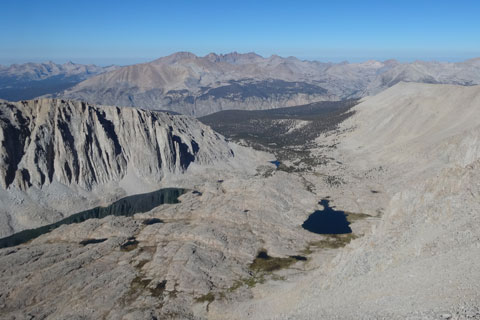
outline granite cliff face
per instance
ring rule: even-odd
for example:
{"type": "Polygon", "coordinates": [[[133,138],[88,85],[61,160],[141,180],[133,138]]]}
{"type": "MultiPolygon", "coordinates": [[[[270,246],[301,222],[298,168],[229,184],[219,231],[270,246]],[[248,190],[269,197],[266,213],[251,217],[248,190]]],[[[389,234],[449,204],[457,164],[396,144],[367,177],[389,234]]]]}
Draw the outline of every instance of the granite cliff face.
{"type": "Polygon", "coordinates": [[[4,102],[0,106],[1,136],[0,185],[4,188],[15,187],[25,189],[31,186],[41,187],[54,181],[67,185],[75,184],[88,190],[97,185],[120,180],[126,175],[128,166],[132,167],[137,175],[153,181],[162,179],[166,173],[178,173],[187,169],[192,162],[207,163],[216,158],[227,158],[233,155],[224,140],[207,127],[188,117],[130,109],[122,109],[115,107],[98,108],[84,103],[59,100],[36,100],[13,104],[4,102]]]}
{"type": "MultiPolygon", "coordinates": [[[[60,100],[43,99],[16,103],[0,102],[0,185],[2,194],[30,193],[36,190],[43,199],[48,199],[49,189],[56,188],[81,191],[91,195],[106,188],[115,195],[114,186],[121,184],[132,193],[137,186],[147,185],[153,187],[160,184],[166,175],[184,173],[191,165],[209,165],[219,161],[226,162],[233,157],[234,153],[223,138],[191,117],[128,108],[106,107],[99,108],[85,103],[60,100]]],[[[2,214],[10,216],[12,212],[6,204],[9,200],[5,200],[2,214]]]]}

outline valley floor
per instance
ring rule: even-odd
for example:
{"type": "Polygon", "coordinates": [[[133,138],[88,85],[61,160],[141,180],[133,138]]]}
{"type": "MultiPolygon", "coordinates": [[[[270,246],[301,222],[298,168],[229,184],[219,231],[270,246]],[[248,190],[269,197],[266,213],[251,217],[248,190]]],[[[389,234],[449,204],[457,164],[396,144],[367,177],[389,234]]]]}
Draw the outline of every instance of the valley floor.
{"type": "MultiPolygon", "coordinates": [[[[133,217],[109,217],[61,227],[26,244],[0,250],[0,317],[7,319],[47,318],[52,319],[153,319],[173,318],[206,319],[480,319],[480,125],[480,87],[467,87],[400,83],[376,96],[364,99],[353,108],[354,114],[334,129],[323,133],[308,149],[309,157],[328,160],[318,165],[297,170],[283,170],[268,162],[275,156],[230,144],[238,157],[237,167],[193,167],[184,175],[167,176],[163,185],[190,189],[177,204],[164,205],[133,217]],[[353,235],[336,237],[314,234],[303,229],[301,225],[326,196],[337,209],[349,212],[353,235]],[[255,262],[259,251],[266,251],[280,267],[270,268],[255,262]],[[108,239],[102,242],[84,245],[80,243],[88,239],[108,239]],[[146,219],[159,218],[163,223],[145,224],[146,219]],[[292,255],[306,257],[307,261],[292,259],[292,255]]],[[[293,166],[298,159],[289,159],[288,165],[293,166]]]]}

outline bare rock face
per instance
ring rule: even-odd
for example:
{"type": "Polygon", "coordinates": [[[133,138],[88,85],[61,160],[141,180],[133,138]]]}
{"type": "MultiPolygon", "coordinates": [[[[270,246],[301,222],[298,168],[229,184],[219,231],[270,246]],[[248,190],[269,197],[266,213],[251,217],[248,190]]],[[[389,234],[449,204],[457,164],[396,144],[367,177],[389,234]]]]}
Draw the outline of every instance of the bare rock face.
{"type": "MultiPolygon", "coordinates": [[[[149,111],[111,107],[98,108],[81,102],[43,99],[16,103],[0,102],[0,179],[1,193],[7,195],[37,192],[44,199],[46,194],[61,194],[57,189],[68,190],[79,190],[90,196],[113,185],[123,184],[131,189],[141,185],[158,186],[166,175],[182,173],[194,163],[198,165],[212,164],[216,161],[226,161],[235,155],[224,139],[208,127],[189,117],[149,111]]],[[[9,201],[5,199],[3,213],[8,215],[19,206],[12,205],[12,210],[6,208],[9,201]]],[[[110,188],[112,195],[117,192],[110,188]]]]}
{"type": "Polygon", "coordinates": [[[36,100],[14,104],[6,103],[1,104],[1,132],[2,154],[0,172],[0,184],[5,189],[15,186],[23,190],[31,186],[41,187],[54,181],[67,185],[75,184],[90,191],[93,186],[121,180],[125,175],[130,164],[137,175],[152,180],[161,180],[166,173],[175,173],[185,171],[192,162],[207,163],[214,157],[227,158],[233,156],[226,142],[207,127],[187,117],[129,109],[122,109],[114,107],[97,108],[84,103],[59,100],[36,100]]]}
{"type": "MultiPolygon", "coordinates": [[[[241,177],[222,173],[224,180],[218,183],[211,174],[190,176],[188,180],[199,184],[198,193],[189,192],[181,196],[181,203],[161,206],[147,213],[126,217],[109,216],[102,219],[91,219],[82,223],[63,226],[24,245],[0,250],[0,313],[6,317],[22,319],[29,314],[40,318],[131,319],[205,319],[208,308],[216,300],[234,301],[251,298],[249,287],[269,279],[270,275],[261,275],[249,267],[260,249],[267,250],[271,256],[286,257],[298,254],[315,235],[301,229],[300,225],[316,202],[314,195],[302,188],[302,178],[278,172],[267,178],[252,175],[241,177]],[[159,223],[145,224],[153,218],[162,219],[159,223]]],[[[300,269],[304,262],[298,261],[294,265],[300,269]]]]}

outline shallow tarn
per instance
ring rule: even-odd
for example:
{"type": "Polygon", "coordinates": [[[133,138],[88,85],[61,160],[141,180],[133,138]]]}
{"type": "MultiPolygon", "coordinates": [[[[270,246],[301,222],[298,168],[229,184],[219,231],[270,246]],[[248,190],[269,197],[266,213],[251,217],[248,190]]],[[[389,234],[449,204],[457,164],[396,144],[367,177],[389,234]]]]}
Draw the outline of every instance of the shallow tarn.
{"type": "Polygon", "coordinates": [[[303,228],[311,232],[319,234],[345,234],[352,233],[350,226],[349,228],[350,223],[347,219],[347,214],[343,211],[335,210],[334,207],[330,207],[328,199],[322,199],[319,203],[325,208],[322,210],[318,210],[311,214],[308,218],[302,225],[303,228]]]}
{"type": "Polygon", "coordinates": [[[277,160],[272,160],[274,161],[270,161],[270,163],[274,164],[278,170],[279,165],[280,167],[281,162],[277,160]]]}

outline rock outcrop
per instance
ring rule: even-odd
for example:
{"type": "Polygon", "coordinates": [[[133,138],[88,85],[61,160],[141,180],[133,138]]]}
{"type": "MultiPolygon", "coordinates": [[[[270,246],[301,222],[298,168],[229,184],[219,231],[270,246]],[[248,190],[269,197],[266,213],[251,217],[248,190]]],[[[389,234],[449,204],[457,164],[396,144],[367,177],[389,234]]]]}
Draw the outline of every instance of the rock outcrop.
{"type": "Polygon", "coordinates": [[[225,141],[209,128],[188,117],[133,109],[123,109],[116,107],[94,107],[85,103],[59,100],[37,100],[17,103],[4,103],[0,105],[0,139],[1,145],[0,184],[3,188],[16,187],[23,189],[33,186],[38,187],[57,181],[68,186],[74,184],[88,190],[111,181],[119,181],[125,177],[129,165],[137,176],[153,181],[159,181],[168,173],[180,173],[187,169],[192,162],[202,164],[211,163],[214,159],[223,160],[233,156],[232,152],[225,141]]]}
{"type": "MultiPolygon", "coordinates": [[[[166,175],[184,173],[192,164],[201,165],[211,165],[217,162],[225,163],[235,155],[224,139],[208,127],[189,117],[164,113],[114,107],[96,107],[82,102],[42,99],[15,103],[0,102],[0,185],[2,194],[27,193],[40,192],[43,199],[48,198],[49,190],[58,187],[69,190],[79,190],[91,195],[106,188],[113,191],[115,186],[122,185],[132,193],[136,187],[147,184],[151,188],[160,185],[166,175]]],[[[4,205],[2,214],[10,216],[13,212],[4,205]]]]}

